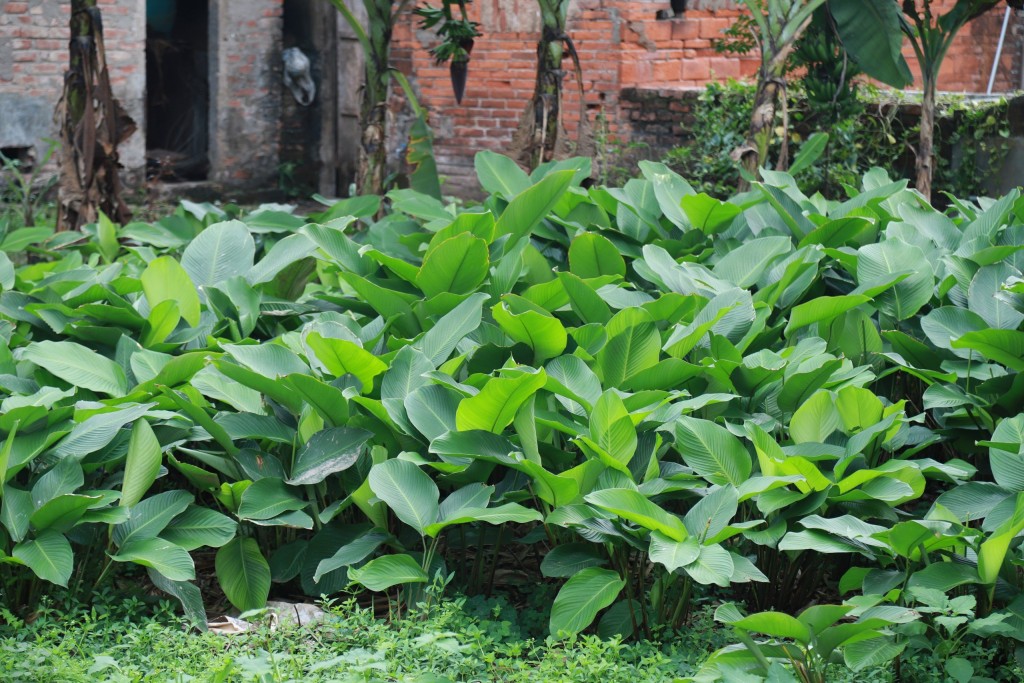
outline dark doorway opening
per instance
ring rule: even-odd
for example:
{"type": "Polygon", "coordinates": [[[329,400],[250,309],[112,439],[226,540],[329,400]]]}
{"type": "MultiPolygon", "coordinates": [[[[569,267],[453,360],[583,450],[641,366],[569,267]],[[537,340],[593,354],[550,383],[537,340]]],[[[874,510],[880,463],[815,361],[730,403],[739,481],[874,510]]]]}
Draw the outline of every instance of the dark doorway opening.
{"type": "Polygon", "coordinates": [[[206,179],[209,167],[209,0],[147,0],[146,72],[147,76],[146,137],[148,177],[164,181],[193,181],[206,179]]]}

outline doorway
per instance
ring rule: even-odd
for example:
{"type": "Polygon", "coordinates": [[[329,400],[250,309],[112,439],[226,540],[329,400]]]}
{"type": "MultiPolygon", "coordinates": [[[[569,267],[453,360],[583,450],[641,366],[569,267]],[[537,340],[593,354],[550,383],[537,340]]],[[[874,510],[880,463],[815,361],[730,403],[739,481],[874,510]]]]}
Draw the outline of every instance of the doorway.
{"type": "Polygon", "coordinates": [[[209,0],[147,0],[146,69],[146,127],[147,177],[165,182],[206,180],[209,169],[209,0]]]}

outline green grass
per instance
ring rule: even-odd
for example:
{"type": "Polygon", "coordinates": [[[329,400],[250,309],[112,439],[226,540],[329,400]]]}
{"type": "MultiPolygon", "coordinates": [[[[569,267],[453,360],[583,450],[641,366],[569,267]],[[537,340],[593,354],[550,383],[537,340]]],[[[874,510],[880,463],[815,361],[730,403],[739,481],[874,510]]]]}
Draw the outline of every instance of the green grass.
{"type": "Polygon", "coordinates": [[[691,637],[674,639],[674,644],[628,643],[585,635],[563,641],[531,638],[533,610],[520,615],[503,600],[477,598],[446,600],[426,613],[389,620],[378,618],[352,601],[327,605],[327,620],[312,627],[259,628],[253,632],[229,636],[188,632],[168,601],[152,607],[137,599],[114,600],[101,595],[97,606],[43,604],[30,624],[3,610],[0,615],[7,624],[0,626],[0,680],[11,682],[144,681],[404,681],[425,683],[439,681],[599,681],[605,683],[673,680],[692,673],[696,664],[721,642],[719,632],[710,637],[711,617],[699,618],[691,637]]]}

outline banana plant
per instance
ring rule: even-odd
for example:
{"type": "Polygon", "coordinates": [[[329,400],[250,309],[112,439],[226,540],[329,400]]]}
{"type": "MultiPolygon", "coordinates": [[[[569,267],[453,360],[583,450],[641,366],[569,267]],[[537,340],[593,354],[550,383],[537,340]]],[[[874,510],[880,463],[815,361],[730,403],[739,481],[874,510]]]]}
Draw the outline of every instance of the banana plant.
{"type": "MultiPolygon", "coordinates": [[[[945,57],[958,33],[966,24],[1000,4],[998,0],[959,0],[947,9],[929,0],[899,2],[895,0],[868,0],[863,5],[833,0],[828,4],[847,51],[867,74],[897,88],[906,87],[913,82],[909,67],[901,53],[903,37],[908,39],[918,63],[923,94],[920,128],[920,138],[916,156],[916,188],[927,201],[931,201],[931,184],[934,171],[934,135],[936,98],[939,73],[945,57]]],[[[1020,0],[1009,0],[1007,4],[1017,9],[1024,7],[1020,0]]]]}
{"type": "Polygon", "coordinates": [[[769,143],[774,134],[777,112],[781,108],[783,134],[780,153],[775,165],[776,170],[787,170],[789,163],[788,143],[789,129],[787,106],[786,63],[798,40],[810,24],[815,11],[824,4],[825,0],[744,0],[744,4],[750,13],[758,31],[755,40],[761,55],[761,62],[748,135],[745,143],[732,152],[733,159],[741,164],[745,174],[740,186],[741,192],[748,188],[750,180],[758,177],[759,168],[766,163],[769,143]]]}

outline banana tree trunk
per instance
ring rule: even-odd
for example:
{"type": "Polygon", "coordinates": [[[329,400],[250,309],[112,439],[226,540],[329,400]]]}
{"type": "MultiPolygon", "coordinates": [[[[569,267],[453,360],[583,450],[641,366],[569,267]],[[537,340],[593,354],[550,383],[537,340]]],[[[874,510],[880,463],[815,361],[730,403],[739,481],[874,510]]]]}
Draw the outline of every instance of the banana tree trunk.
{"type": "Polygon", "coordinates": [[[365,55],[366,73],[361,108],[362,129],[357,181],[358,194],[383,194],[386,176],[387,156],[387,104],[390,77],[389,72],[390,49],[393,27],[392,0],[363,0],[368,14],[367,35],[368,48],[365,55]]]}
{"type": "Polygon", "coordinates": [[[916,188],[930,203],[932,192],[932,182],[934,171],[934,139],[936,96],[936,79],[927,76],[923,81],[924,90],[922,103],[920,127],[920,135],[916,163],[916,188]]]}
{"type": "Polygon", "coordinates": [[[539,0],[542,18],[542,32],[537,51],[537,70],[534,93],[521,118],[513,144],[519,152],[520,161],[531,168],[557,156],[566,145],[566,134],[561,118],[561,104],[564,74],[562,63],[564,52],[566,19],[568,0],[539,0]]]}
{"type": "Polygon", "coordinates": [[[96,0],[72,0],[70,21],[69,68],[65,75],[63,95],[58,105],[57,118],[61,126],[60,179],[57,224],[57,230],[76,230],[98,219],[100,210],[116,222],[124,224],[130,220],[131,214],[121,195],[118,146],[135,131],[135,124],[112,94],[105,56],[101,11],[96,7],[96,0]]]}

